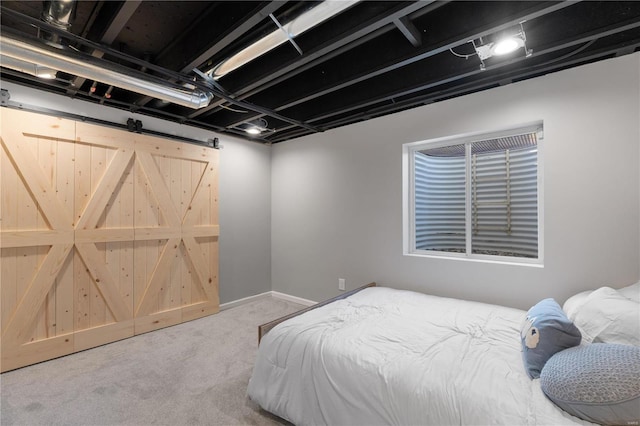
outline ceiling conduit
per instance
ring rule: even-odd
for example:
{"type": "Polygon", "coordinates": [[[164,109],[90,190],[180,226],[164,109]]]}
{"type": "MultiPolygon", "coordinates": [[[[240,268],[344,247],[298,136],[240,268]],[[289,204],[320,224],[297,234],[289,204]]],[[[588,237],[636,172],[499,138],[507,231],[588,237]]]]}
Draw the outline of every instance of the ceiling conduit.
{"type": "Polygon", "coordinates": [[[30,43],[5,36],[0,34],[0,44],[2,55],[2,66],[19,71],[25,70],[25,63],[29,63],[35,67],[45,67],[135,92],[152,97],[165,100],[176,104],[195,109],[207,106],[213,98],[213,94],[207,91],[195,90],[186,90],[170,86],[167,82],[160,79],[153,81],[151,76],[105,62],[87,55],[75,54],[71,52],[55,51],[45,46],[36,46],[30,43]],[[22,67],[13,67],[18,60],[22,67]],[[6,61],[6,58],[11,58],[17,61],[6,61]]]}

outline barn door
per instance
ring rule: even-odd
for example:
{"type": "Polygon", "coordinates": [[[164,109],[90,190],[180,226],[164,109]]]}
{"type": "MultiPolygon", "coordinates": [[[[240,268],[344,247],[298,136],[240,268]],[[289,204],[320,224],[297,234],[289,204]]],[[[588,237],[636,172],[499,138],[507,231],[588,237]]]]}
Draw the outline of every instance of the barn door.
{"type": "Polygon", "coordinates": [[[73,352],[75,319],[74,300],[74,169],[75,123],[70,121],[21,113],[2,108],[2,155],[0,161],[1,196],[0,213],[0,245],[2,345],[2,371],[73,352]]]}
{"type": "Polygon", "coordinates": [[[136,135],[136,154],[134,195],[136,202],[134,218],[135,228],[134,258],[135,264],[135,292],[134,305],[136,334],[218,312],[218,262],[217,171],[217,151],[193,145],[171,143],[143,135],[136,135]]]}
{"type": "Polygon", "coordinates": [[[74,226],[75,230],[73,267],[75,304],[75,337],[74,350],[81,350],[134,335],[133,312],[133,297],[134,261],[132,257],[134,234],[133,214],[135,206],[133,183],[134,142],[131,135],[127,132],[77,122],[74,158],[74,226]]]}
{"type": "Polygon", "coordinates": [[[63,355],[216,312],[218,308],[217,255],[217,151],[82,123],[1,108],[2,130],[0,220],[0,284],[2,335],[2,371],[63,355]]]}

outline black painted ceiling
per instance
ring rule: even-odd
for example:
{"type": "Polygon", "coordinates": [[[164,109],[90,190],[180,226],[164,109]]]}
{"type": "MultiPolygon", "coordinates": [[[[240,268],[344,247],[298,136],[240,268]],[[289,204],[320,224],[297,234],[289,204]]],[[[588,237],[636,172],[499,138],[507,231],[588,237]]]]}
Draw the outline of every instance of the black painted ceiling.
{"type": "Polygon", "coordinates": [[[62,34],[64,48],[86,53],[122,68],[159,77],[171,85],[188,83],[215,95],[208,107],[194,109],[164,102],[115,87],[106,98],[108,86],[88,80],[60,72],[55,80],[44,80],[2,67],[3,80],[223,133],[274,143],[316,132],[597,61],[639,51],[640,41],[640,2],[592,1],[571,2],[525,1],[360,1],[332,18],[295,37],[294,43],[285,43],[216,80],[204,79],[192,70],[206,71],[277,28],[277,22],[283,25],[319,4],[311,1],[78,1],[68,35],[40,20],[44,2],[2,0],[2,35],[25,37],[38,44],[43,30],[62,34]],[[526,33],[526,48],[532,51],[526,56],[524,47],[506,56],[486,58],[483,65],[473,46],[493,41],[501,32],[522,30],[526,33]],[[243,131],[252,122],[266,129],[261,135],[249,136],[243,131]]]}

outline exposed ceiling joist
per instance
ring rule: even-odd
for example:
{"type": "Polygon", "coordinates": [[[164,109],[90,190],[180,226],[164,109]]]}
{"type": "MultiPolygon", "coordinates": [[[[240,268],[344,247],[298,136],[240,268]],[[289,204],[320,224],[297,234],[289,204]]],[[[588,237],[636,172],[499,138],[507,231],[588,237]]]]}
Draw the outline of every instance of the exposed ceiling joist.
{"type": "MultiPolygon", "coordinates": [[[[212,39],[206,38],[207,31],[212,29],[213,24],[210,14],[217,14],[218,12],[215,4],[210,7],[210,12],[198,18],[191,31],[183,33],[178,40],[158,55],[157,64],[171,69],[175,69],[182,73],[186,73],[203,64],[216,55],[229,45],[255,27],[268,16],[287,3],[286,0],[267,2],[258,6],[235,25],[222,34],[212,39]],[[208,45],[198,48],[202,52],[197,52],[195,57],[189,55],[188,51],[185,51],[185,46],[198,46],[197,40],[203,38],[211,41],[208,45]]],[[[144,97],[134,102],[140,106],[146,105],[152,98],[144,97]]]]}
{"type": "Polygon", "coordinates": [[[274,143],[340,126],[585,64],[637,52],[640,41],[640,1],[490,1],[476,2],[360,0],[294,38],[302,54],[285,42],[224,75],[212,79],[200,74],[275,31],[272,16],[284,27],[319,3],[306,1],[228,1],[194,2],[136,0],[115,2],[84,0],[76,2],[76,20],[69,29],[57,28],[41,20],[42,3],[7,1],[0,6],[3,35],[27,37],[32,43],[45,45],[39,32],[52,34],[66,45],[67,54],[76,49],[108,68],[115,68],[124,74],[160,81],[168,88],[211,92],[215,99],[206,108],[196,111],[180,104],[154,101],[125,87],[113,87],[90,81],[68,72],[59,72],[55,80],[44,80],[24,72],[39,73],[14,62],[13,69],[2,66],[0,84],[6,81],[240,137],[253,126],[262,127],[262,133],[251,138],[262,143],[274,143]],[[515,31],[522,35],[521,49],[502,57],[487,55],[493,42],[515,31]]]}
{"type": "Polygon", "coordinates": [[[393,20],[393,23],[414,47],[419,47],[422,43],[422,34],[407,16],[393,20]]]}
{"type": "MultiPolygon", "coordinates": [[[[290,78],[309,68],[329,59],[341,52],[343,48],[362,39],[373,32],[393,23],[393,20],[402,17],[429,6],[434,1],[428,0],[407,4],[398,2],[398,6],[385,14],[382,18],[376,17],[358,26],[345,36],[341,36],[311,51],[273,72],[245,85],[242,90],[238,90],[234,92],[238,99],[243,99],[256,93],[256,89],[263,90],[286,79],[290,78]]],[[[215,102],[211,107],[190,115],[194,117],[200,115],[221,104],[215,102]]]]}
{"type": "MultiPolygon", "coordinates": [[[[100,43],[107,45],[111,45],[140,5],[141,0],[129,0],[121,4],[115,15],[106,28],[100,39],[100,43]]],[[[67,93],[74,94],[79,90],[87,79],[81,77],[75,76],[72,81],[67,93]]],[[[99,50],[93,49],[91,53],[92,57],[101,58],[104,56],[104,52],[99,50]]]]}
{"type": "MultiPolygon", "coordinates": [[[[302,89],[292,91],[293,99],[281,100],[287,92],[271,92],[260,98],[257,102],[268,102],[275,111],[282,111],[344,89],[348,87],[391,72],[414,63],[442,53],[466,43],[470,40],[486,36],[488,31],[486,26],[481,26],[477,28],[472,28],[463,33],[457,28],[449,29],[453,34],[443,34],[444,42],[422,46],[420,50],[416,51],[410,47],[406,48],[399,47],[393,51],[393,58],[387,60],[382,68],[376,69],[376,65],[380,63],[380,59],[374,56],[377,45],[372,44],[372,51],[365,51],[361,56],[354,58],[349,78],[340,80],[317,80],[320,85],[313,81],[302,81],[302,89]]],[[[505,17],[499,21],[499,29],[509,28],[525,20],[545,15],[559,10],[570,5],[570,3],[552,4],[540,4],[528,9],[524,3],[521,13],[505,17]]],[[[247,119],[243,118],[227,124],[228,128],[234,127],[247,119]]],[[[193,113],[194,116],[202,115],[212,108],[204,108],[193,113]]],[[[244,99],[249,96],[239,96],[238,99],[244,99]]],[[[259,117],[255,115],[249,118],[251,119],[259,117]]],[[[292,84],[290,76],[288,84],[292,84]]]]}

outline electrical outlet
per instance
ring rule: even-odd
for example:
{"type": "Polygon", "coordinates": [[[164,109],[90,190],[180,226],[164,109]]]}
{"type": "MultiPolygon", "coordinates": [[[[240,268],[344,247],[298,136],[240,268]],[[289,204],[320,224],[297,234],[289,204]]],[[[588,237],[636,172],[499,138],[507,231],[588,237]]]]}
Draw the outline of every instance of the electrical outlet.
{"type": "Polygon", "coordinates": [[[346,289],[345,284],[345,279],[343,278],[339,278],[338,281],[338,289],[342,291],[344,291],[346,289]]]}

